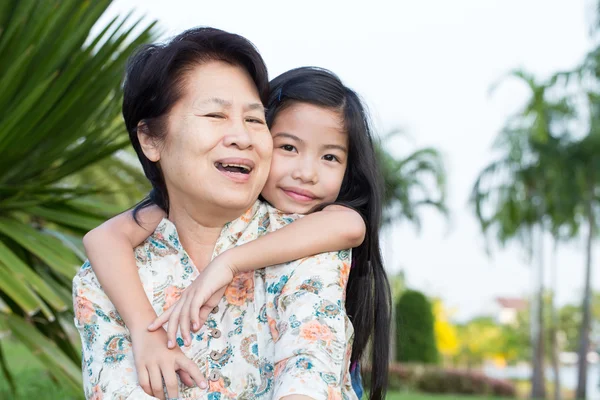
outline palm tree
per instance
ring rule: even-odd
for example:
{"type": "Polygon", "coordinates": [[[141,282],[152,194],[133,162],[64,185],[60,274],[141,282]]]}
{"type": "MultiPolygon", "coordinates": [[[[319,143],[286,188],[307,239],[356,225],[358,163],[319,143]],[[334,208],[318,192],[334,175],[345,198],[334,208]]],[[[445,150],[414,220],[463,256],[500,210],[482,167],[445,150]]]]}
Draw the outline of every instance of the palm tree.
{"type": "Polygon", "coordinates": [[[566,99],[548,100],[547,90],[549,85],[539,83],[530,75],[522,71],[514,71],[508,75],[517,78],[528,86],[531,92],[531,97],[525,106],[517,115],[510,119],[500,135],[496,145],[503,155],[484,169],[476,180],[471,198],[477,216],[484,233],[491,228],[496,230],[497,238],[503,246],[510,239],[520,239],[532,257],[536,255],[538,262],[535,277],[536,286],[532,316],[533,369],[532,380],[532,398],[545,398],[544,357],[544,321],[543,317],[544,271],[544,261],[543,257],[545,232],[549,229],[549,216],[553,211],[555,205],[549,196],[561,182],[560,176],[564,166],[560,163],[564,159],[563,136],[553,134],[553,130],[562,129],[565,120],[571,118],[573,111],[566,99]]]}
{"type": "MultiPolygon", "coordinates": [[[[446,176],[443,158],[439,151],[430,147],[416,150],[403,157],[397,157],[384,148],[383,142],[387,142],[400,135],[400,131],[393,131],[385,135],[382,142],[376,144],[376,151],[380,166],[385,190],[383,199],[384,207],[384,215],[383,226],[390,226],[397,221],[411,223],[420,230],[420,210],[425,207],[431,207],[446,216],[449,214],[445,203],[446,187],[446,176]]],[[[390,348],[395,350],[397,337],[396,324],[392,324],[390,335],[390,348]]],[[[392,319],[396,320],[395,300],[392,309],[392,319]]],[[[391,362],[395,361],[397,355],[391,352],[390,357],[391,362]]]]}
{"type": "Polygon", "coordinates": [[[539,227],[541,223],[539,211],[534,204],[539,201],[540,195],[529,185],[520,179],[526,179],[527,173],[534,175],[532,170],[522,174],[519,169],[511,171],[507,182],[493,188],[486,181],[492,176],[505,169],[516,168],[507,163],[500,161],[490,165],[481,173],[476,182],[473,191],[472,198],[480,224],[484,232],[495,229],[498,241],[504,246],[509,240],[516,239],[524,245],[532,260],[535,255],[539,256],[535,276],[536,286],[531,318],[533,353],[532,398],[545,398],[544,376],[543,367],[544,341],[542,304],[543,289],[543,259],[540,254],[543,246],[543,230],[539,227]],[[488,208],[494,209],[489,216],[483,211],[488,208]]]}
{"type": "MultiPolygon", "coordinates": [[[[571,146],[571,158],[576,168],[575,173],[576,182],[580,189],[576,209],[580,218],[581,224],[587,226],[586,239],[585,282],[582,303],[582,323],[580,329],[580,340],[578,354],[578,384],[575,398],[586,399],[587,375],[587,354],[590,349],[591,311],[591,297],[592,250],[593,243],[597,234],[600,198],[598,190],[600,186],[600,130],[600,121],[596,112],[592,112],[591,130],[588,135],[571,146]]],[[[600,109],[597,104],[593,108],[600,109]]]]}
{"type": "MultiPolygon", "coordinates": [[[[587,227],[586,238],[586,251],[584,292],[582,302],[582,322],[580,328],[580,340],[578,352],[578,382],[576,392],[576,399],[586,399],[587,375],[587,354],[590,349],[591,309],[591,279],[593,260],[592,249],[594,240],[597,234],[599,213],[600,197],[598,193],[600,186],[600,95],[597,88],[600,81],[600,46],[598,43],[586,56],[581,66],[570,73],[556,74],[554,80],[558,82],[563,78],[567,87],[572,76],[579,78],[580,90],[583,94],[584,99],[583,104],[586,112],[581,114],[588,116],[587,124],[587,133],[582,139],[572,141],[569,147],[570,162],[573,167],[572,182],[574,197],[572,207],[572,214],[577,223],[587,227]]],[[[597,35],[600,30],[600,2],[596,3],[597,18],[592,29],[592,35],[598,39],[597,35]]]]}
{"type": "Polygon", "coordinates": [[[587,102],[589,113],[589,133],[578,143],[574,144],[572,155],[578,167],[577,176],[581,189],[579,200],[578,214],[581,218],[581,223],[587,225],[584,296],[582,302],[582,323],[580,329],[580,334],[578,370],[578,383],[576,391],[576,398],[582,399],[586,397],[587,377],[587,355],[590,343],[589,338],[591,326],[591,286],[592,260],[592,245],[597,234],[598,226],[600,195],[598,194],[600,185],[600,117],[600,95],[598,91],[598,84],[600,80],[600,1],[596,1],[593,25],[591,31],[591,35],[596,45],[587,55],[581,67],[574,71],[575,75],[579,75],[581,83],[587,93],[587,102]]]}
{"type": "MultiPolygon", "coordinates": [[[[154,36],[154,23],[142,27],[139,21],[116,17],[95,35],[90,35],[91,30],[111,2],[104,0],[82,2],[78,0],[5,0],[0,5],[0,151],[0,331],[8,332],[35,354],[56,381],[76,391],[80,390],[80,355],[72,335],[71,280],[82,261],[81,234],[96,226],[107,217],[131,205],[131,200],[115,193],[127,190],[139,198],[142,188],[135,182],[140,173],[128,165],[127,152],[118,152],[129,144],[120,117],[120,83],[126,59],[139,44],[150,41],[154,36]]],[[[3,373],[15,389],[9,369],[0,347],[0,364],[3,373]]]]}
{"type": "MultiPolygon", "coordinates": [[[[375,147],[380,164],[385,189],[383,201],[384,205],[384,226],[397,221],[406,221],[412,223],[418,230],[420,226],[420,218],[419,211],[424,207],[430,207],[447,216],[448,210],[445,203],[446,193],[446,173],[442,155],[437,149],[430,147],[418,149],[403,157],[397,157],[385,149],[381,143],[375,147]]],[[[393,131],[385,136],[382,142],[388,142],[401,135],[399,131],[393,131]]]]}

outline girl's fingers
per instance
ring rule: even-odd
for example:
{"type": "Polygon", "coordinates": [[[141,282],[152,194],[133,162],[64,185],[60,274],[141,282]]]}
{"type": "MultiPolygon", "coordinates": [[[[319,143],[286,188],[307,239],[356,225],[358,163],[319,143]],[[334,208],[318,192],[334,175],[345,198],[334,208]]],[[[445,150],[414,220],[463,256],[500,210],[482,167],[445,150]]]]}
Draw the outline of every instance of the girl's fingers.
{"type": "Polygon", "coordinates": [[[208,385],[204,376],[201,372],[196,363],[190,359],[182,355],[177,361],[177,365],[180,369],[180,371],[184,371],[190,375],[198,387],[202,389],[207,389],[208,385]]]}
{"type": "Polygon", "coordinates": [[[176,343],[176,338],[178,326],[179,317],[181,312],[182,303],[178,301],[178,304],[174,306],[173,310],[168,321],[167,336],[168,340],[167,347],[171,349],[175,347],[176,343]]]}
{"type": "Polygon", "coordinates": [[[155,331],[159,328],[163,326],[169,319],[173,311],[173,309],[177,304],[176,302],[176,304],[172,306],[159,316],[148,326],[148,330],[151,331],[155,331]]]}
{"type": "Polygon", "coordinates": [[[152,395],[157,398],[161,400],[165,400],[162,377],[160,369],[157,364],[152,366],[148,367],[148,373],[150,377],[150,383],[152,390],[152,395]]]}
{"type": "Polygon", "coordinates": [[[182,369],[179,369],[177,372],[180,378],[181,382],[185,385],[189,387],[191,387],[195,386],[195,382],[189,373],[182,369]]]}
{"type": "Polygon", "coordinates": [[[145,366],[139,367],[136,366],[136,370],[138,379],[138,382],[146,394],[147,394],[151,396],[152,394],[152,389],[150,383],[149,375],[147,370],[145,366]]]}
{"type": "Polygon", "coordinates": [[[198,315],[199,320],[201,324],[204,324],[208,318],[209,314],[210,314],[214,307],[211,307],[207,305],[201,307],[199,312],[198,315]]]}
{"type": "Polygon", "coordinates": [[[185,345],[188,346],[191,344],[190,325],[190,306],[191,300],[189,295],[184,302],[182,306],[181,312],[178,323],[179,323],[180,333],[185,345]]]}
{"type": "Polygon", "coordinates": [[[170,367],[161,368],[161,370],[164,381],[167,390],[168,398],[173,399],[179,398],[178,381],[172,364],[170,367]]]}
{"type": "Polygon", "coordinates": [[[201,308],[205,305],[208,296],[203,295],[200,291],[194,297],[190,305],[190,311],[189,309],[191,324],[192,322],[192,329],[195,331],[199,330],[202,325],[205,321],[199,318],[201,308]]]}

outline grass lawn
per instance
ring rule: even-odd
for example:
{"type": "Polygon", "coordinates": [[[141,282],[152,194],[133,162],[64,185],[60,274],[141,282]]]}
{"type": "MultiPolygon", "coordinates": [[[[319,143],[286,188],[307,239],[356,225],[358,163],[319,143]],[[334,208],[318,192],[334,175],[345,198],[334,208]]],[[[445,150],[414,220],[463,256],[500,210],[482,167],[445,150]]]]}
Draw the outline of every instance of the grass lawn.
{"type": "Polygon", "coordinates": [[[389,392],[386,398],[388,400],[501,400],[501,398],[497,397],[466,396],[456,395],[435,395],[415,393],[407,392],[409,393],[401,392],[389,392]]]}

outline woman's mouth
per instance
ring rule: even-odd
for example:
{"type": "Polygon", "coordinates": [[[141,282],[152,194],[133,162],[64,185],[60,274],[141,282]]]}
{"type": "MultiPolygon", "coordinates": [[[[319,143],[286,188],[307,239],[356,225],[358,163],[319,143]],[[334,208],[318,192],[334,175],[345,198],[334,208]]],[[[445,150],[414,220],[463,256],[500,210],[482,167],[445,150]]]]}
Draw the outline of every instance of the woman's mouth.
{"type": "Polygon", "coordinates": [[[232,159],[226,159],[220,160],[214,163],[217,170],[230,179],[236,182],[247,182],[254,167],[254,163],[250,160],[246,159],[232,159]]]}

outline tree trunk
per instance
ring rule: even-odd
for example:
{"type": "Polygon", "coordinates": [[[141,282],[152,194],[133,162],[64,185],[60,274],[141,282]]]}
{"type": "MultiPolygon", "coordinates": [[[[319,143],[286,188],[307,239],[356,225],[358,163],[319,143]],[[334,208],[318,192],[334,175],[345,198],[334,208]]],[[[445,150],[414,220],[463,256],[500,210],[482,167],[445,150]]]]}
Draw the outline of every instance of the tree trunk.
{"type": "Polygon", "coordinates": [[[555,300],[557,289],[557,261],[558,239],[554,236],[553,251],[551,265],[551,280],[552,292],[550,308],[551,316],[550,334],[551,346],[551,359],[554,378],[554,400],[561,400],[560,368],[559,363],[559,352],[557,336],[558,319],[558,315],[555,304],[555,300]]]}
{"type": "MultiPolygon", "coordinates": [[[[394,300],[392,303],[392,314],[390,330],[390,343],[389,362],[392,363],[399,361],[400,355],[397,349],[397,340],[398,340],[397,336],[398,332],[397,331],[397,324],[396,320],[397,316],[397,312],[396,308],[397,302],[394,300]]],[[[366,355],[371,353],[365,352],[366,355]]]]}
{"type": "Polygon", "coordinates": [[[593,212],[592,197],[591,195],[586,204],[586,212],[588,220],[588,225],[589,229],[586,246],[586,263],[585,284],[582,308],[582,323],[580,329],[580,336],[578,356],[579,356],[578,365],[578,381],[576,393],[576,399],[586,399],[587,377],[587,355],[590,346],[589,339],[591,320],[591,277],[592,255],[592,248],[595,226],[595,221],[593,212]]]}
{"type": "Polygon", "coordinates": [[[544,267],[544,232],[542,226],[539,226],[539,247],[537,252],[538,256],[538,261],[536,281],[538,286],[534,296],[534,306],[532,310],[535,314],[532,319],[533,363],[533,370],[531,380],[531,399],[545,399],[546,395],[545,384],[544,361],[544,317],[543,313],[544,267]]]}

